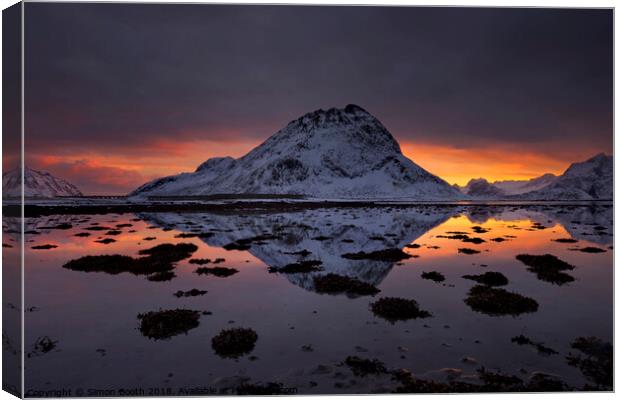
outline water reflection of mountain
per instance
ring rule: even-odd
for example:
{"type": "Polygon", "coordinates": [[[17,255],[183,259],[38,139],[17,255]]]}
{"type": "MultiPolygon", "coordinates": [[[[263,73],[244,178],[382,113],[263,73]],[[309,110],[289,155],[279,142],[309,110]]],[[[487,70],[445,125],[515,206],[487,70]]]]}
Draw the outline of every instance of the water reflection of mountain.
{"type": "Polygon", "coordinates": [[[393,266],[392,262],[365,260],[349,260],[341,257],[344,253],[368,252],[390,248],[402,248],[433,228],[447,220],[453,213],[446,211],[439,212],[422,209],[403,209],[369,208],[365,209],[338,209],[310,210],[302,212],[281,214],[240,215],[189,214],[170,213],[146,214],[140,215],[152,224],[187,232],[212,232],[213,236],[203,239],[210,246],[222,247],[233,242],[262,235],[273,235],[277,238],[251,242],[248,252],[270,267],[280,267],[303,260],[321,260],[324,271],[309,273],[283,274],[290,282],[313,291],[313,275],[332,273],[353,277],[374,285],[379,284],[387,275],[393,266]],[[294,254],[303,250],[311,252],[306,256],[294,254]]]}
{"type": "Polygon", "coordinates": [[[472,222],[482,224],[491,219],[503,221],[511,221],[527,219],[548,226],[557,223],[561,224],[573,239],[588,241],[603,245],[609,245],[613,243],[613,207],[605,205],[580,205],[558,206],[540,205],[542,206],[518,207],[494,206],[470,207],[465,209],[464,213],[472,222]]]}

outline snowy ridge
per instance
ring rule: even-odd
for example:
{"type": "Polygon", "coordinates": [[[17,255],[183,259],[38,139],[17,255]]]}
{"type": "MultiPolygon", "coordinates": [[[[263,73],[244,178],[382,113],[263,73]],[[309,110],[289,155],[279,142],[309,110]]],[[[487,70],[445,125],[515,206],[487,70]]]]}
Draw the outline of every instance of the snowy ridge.
{"type": "Polygon", "coordinates": [[[256,194],[300,194],[312,197],[337,198],[404,198],[426,200],[462,199],[462,194],[441,179],[424,170],[402,154],[400,147],[394,138],[378,120],[362,108],[354,105],[349,105],[342,109],[317,110],[293,121],[241,158],[235,159],[229,157],[209,159],[198,167],[196,171],[162,178],[149,182],[132,192],[129,196],[168,195],[195,195],[249,193],[256,194]]]}
{"type": "MultiPolygon", "coordinates": [[[[54,176],[47,172],[39,171],[25,167],[24,172],[24,197],[50,198],[60,196],[82,196],[82,194],[76,186],[65,180],[54,176]]],[[[3,197],[21,197],[21,178],[20,169],[16,168],[3,174],[3,183],[2,185],[3,197]]]]}
{"type": "Polygon", "coordinates": [[[503,191],[507,195],[515,195],[541,189],[552,183],[558,178],[555,174],[547,173],[539,177],[533,178],[529,180],[513,180],[497,181],[493,182],[493,185],[503,191]]]}
{"type": "Polygon", "coordinates": [[[571,164],[566,171],[549,185],[541,189],[529,192],[519,196],[518,198],[537,200],[613,200],[613,156],[609,156],[601,153],[585,161],[571,164]]]}

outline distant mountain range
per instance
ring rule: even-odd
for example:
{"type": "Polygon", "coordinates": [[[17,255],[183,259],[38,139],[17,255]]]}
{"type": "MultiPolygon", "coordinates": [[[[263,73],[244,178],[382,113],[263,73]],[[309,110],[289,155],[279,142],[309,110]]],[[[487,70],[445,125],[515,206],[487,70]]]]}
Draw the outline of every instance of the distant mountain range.
{"type": "MultiPolygon", "coordinates": [[[[65,180],[54,176],[47,172],[38,171],[27,167],[24,168],[24,197],[49,198],[60,196],[82,196],[81,192],[76,186],[65,180]]],[[[21,178],[20,169],[16,168],[3,174],[2,193],[3,197],[21,197],[21,178]]]]}
{"type": "Polygon", "coordinates": [[[546,174],[529,180],[519,181],[498,181],[491,183],[482,178],[470,180],[465,187],[457,187],[463,193],[474,199],[508,199],[541,200],[613,200],[613,157],[601,153],[585,161],[571,164],[567,170],[561,175],[546,174]]]}
{"type": "Polygon", "coordinates": [[[227,157],[209,159],[198,167],[196,171],[157,179],[142,186],[129,195],[134,196],[157,195],[190,195],[251,193],[256,194],[299,194],[317,198],[370,199],[397,199],[440,200],[464,198],[463,194],[438,177],[428,172],[403,155],[397,141],[377,119],[359,106],[349,105],[342,109],[318,110],[307,114],[291,122],[264,142],[239,159],[227,157]]]}

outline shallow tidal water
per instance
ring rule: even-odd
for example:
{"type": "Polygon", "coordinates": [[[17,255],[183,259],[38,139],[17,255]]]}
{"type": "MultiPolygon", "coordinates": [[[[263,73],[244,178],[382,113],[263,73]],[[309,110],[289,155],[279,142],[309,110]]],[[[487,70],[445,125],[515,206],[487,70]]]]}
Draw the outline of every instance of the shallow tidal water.
{"type": "MultiPolygon", "coordinates": [[[[595,383],[578,368],[567,363],[566,355],[580,353],[570,346],[576,338],[593,336],[611,344],[613,323],[613,212],[611,207],[553,206],[517,207],[424,206],[407,208],[321,209],[290,213],[220,215],[203,213],[64,215],[26,219],[25,292],[25,394],[33,397],[52,390],[71,390],[75,396],[130,395],[186,395],[232,393],[242,384],[281,383],[286,391],[303,394],[392,392],[399,384],[387,374],[356,375],[343,361],[350,356],[380,360],[389,369],[407,368],[415,377],[441,382],[455,381],[477,383],[480,367],[516,376],[526,381],[538,371],[559,378],[572,389],[595,383]],[[194,243],[198,249],[190,256],[174,264],[174,279],[156,282],[132,273],[83,272],[62,268],[67,262],[89,255],[119,254],[138,257],[138,251],[165,243],[194,243]],[[536,300],[538,311],[509,315],[490,315],[474,310],[463,301],[476,283],[461,276],[500,271],[510,282],[501,288],[536,300]],[[147,338],[140,330],[139,313],[177,308],[211,312],[200,316],[198,326],[166,339],[147,338]],[[515,257],[519,254],[551,254],[576,267],[566,272],[575,279],[562,285],[542,280],[515,257]],[[251,328],[259,335],[252,350],[236,358],[222,358],[212,348],[212,340],[223,328],[251,328]],[[335,272],[375,286],[381,291],[373,296],[317,294],[313,277],[335,272]],[[431,317],[391,322],[372,313],[369,304],[383,297],[414,299],[431,317]],[[397,247],[413,257],[397,262],[343,259],[342,254],[373,251],[397,247]],[[216,265],[239,270],[228,277],[195,274],[200,265],[190,264],[189,259],[226,259],[216,265]],[[289,274],[268,271],[305,259],[322,261],[321,271],[289,274]],[[259,235],[273,235],[250,243],[248,250],[225,250],[228,244],[259,235]],[[510,340],[520,334],[556,352],[542,353],[531,345],[520,345],[510,340]],[[422,272],[438,271],[446,278],[442,283],[422,278],[422,272]],[[191,297],[175,297],[174,292],[200,289],[207,293],[191,297]],[[458,231],[484,242],[465,242],[451,237],[458,231]],[[573,244],[553,241],[562,237],[577,240],[573,244]],[[603,250],[595,253],[579,251],[589,246],[603,250]],[[476,250],[475,255],[458,252],[463,248],[476,250]],[[45,244],[57,246],[49,249],[32,249],[45,244]],[[95,226],[110,228],[97,231],[86,229],[95,226]],[[294,253],[304,250],[310,252],[306,257],[294,253]],[[108,245],[96,240],[113,239],[108,245]],[[207,233],[201,238],[190,234],[207,233]]],[[[10,234],[3,241],[11,244],[10,234]]],[[[16,246],[3,251],[18,251],[16,246]]]]}

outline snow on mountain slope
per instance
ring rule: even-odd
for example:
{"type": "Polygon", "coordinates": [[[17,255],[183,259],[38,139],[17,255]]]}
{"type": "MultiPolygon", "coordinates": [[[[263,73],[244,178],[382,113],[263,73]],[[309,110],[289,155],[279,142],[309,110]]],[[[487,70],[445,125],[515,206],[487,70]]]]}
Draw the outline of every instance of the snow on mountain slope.
{"type": "MultiPolygon", "coordinates": [[[[24,171],[24,193],[25,197],[43,197],[48,198],[60,196],[83,196],[77,187],[65,180],[54,176],[47,172],[38,171],[26,167],[24,171]]],[[[3,192],[3,197],[21,197],[21,178],[20,169],[16,168],[3,174],[3,182],[2,186],[3,192]]]]}
{"type": "Polygon", "coordinates": [[[507,195],[515,195],[537,190],[541,189],[554,182],[558,177],[553,174],[547,173],[539,177],[533,178],[529,180],[514,180],[496,181],[492,183],[492,185],[502,190],[507,195]]]}
{"type": "Polygon", "coordinates": [[[317,110],[293,121],[240,159],[224,158],[209,159],[194,172],[161,178],[148,183],[135,190],[129,195],[196,195],[246,193],[259,194],[302,194],[312,197],[335,198],[398,198],[421,199],[450,199],[463,198],[462,194],[441,179],[424,170],[402,154],[399,144],[381,123],[364,109],[354,105],[349,105],[342,109],[317,110]]]}
{"type": "Polygon", "coordinates": [[[472,179],[468,182],[466,186],[461,189],[462,192],[473,198],[478,199],[493,199],[498,198],[505,197],[505,192],[494,185],[490,183],[484,178],[479,178],[477,179],[472,179]]]}
{"type": "Polygon", "coordinates": [[[609,200],[613,199],[613,156],[608,156],[602,153],[585,161],[571,164],[567,170],[552,183],[541,189],[522,194],[517,197],[521,198],[535,200],[590,200],[594,199],[605,200],[609,200]]]}

